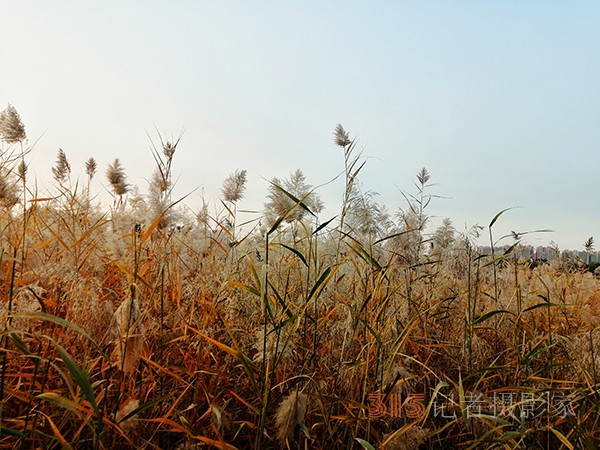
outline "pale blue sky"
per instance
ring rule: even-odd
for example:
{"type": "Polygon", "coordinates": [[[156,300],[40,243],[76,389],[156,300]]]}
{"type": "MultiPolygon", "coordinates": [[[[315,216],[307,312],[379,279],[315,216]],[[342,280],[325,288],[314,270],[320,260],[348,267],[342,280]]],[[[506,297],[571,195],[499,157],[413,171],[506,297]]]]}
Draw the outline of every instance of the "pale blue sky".
{"type": "MultiPolygon", "coordinates": [[[[343,169],[342,152],[332,143],[332,132],[338,121],[356,138],[369,160],[362,177],[363,188],[380,192],[380,199],[392,212],[404,204],[399,189],[411,192],[414,175],[425,165],[438,185],[432,193],[451,198],[432,202],[431,215],[451,218],[458,229],[478,223],[485,226],[497,211],[513,206],[522,207],[506,214],[498,225],[498,233],[551,227],[556,233],[527,238],[535,246],[554,240],[563,247],[578,248],[592,234],[600,242],[599,178],[600,158],[600,2],[563,1],[437,1],[387,2],[329,1],[267,2],[231,1],[145,2],[3,1],[0,28],[0,109],[10,101],[20,113],[32,142],[41,136],[30,162],[41,186],[52,186],[50,168],[60,146],[71,159],[74,175],[83,177],[83,161],[94,155],[101,168],[94,189],[101,192],[107,163],[119,156],[132,182],[143,190],[154,167],[146,131],[153,135],[155,126],[169,137],[186,129],[173,165],[180,195],[199,187],[186,203],[197,210],[202,195],[214,204],[223,178],[238,167],[249,171],[248,196],[239,207],[261,210],[267,190],[266,178],[283,177],[300,167],[315,186],[331,179],[343,169]]],[[[328,208],[321,220],[337,214],[343,188],[339,180],[319,190],[328,208]]]]}

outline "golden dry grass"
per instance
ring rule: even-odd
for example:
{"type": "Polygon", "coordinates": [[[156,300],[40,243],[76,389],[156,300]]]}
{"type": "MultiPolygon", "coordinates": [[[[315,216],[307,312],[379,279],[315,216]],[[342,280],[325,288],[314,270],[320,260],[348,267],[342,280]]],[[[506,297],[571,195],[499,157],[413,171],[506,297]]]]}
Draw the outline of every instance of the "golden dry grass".
{"type": "MultiPolygon", "coordinates": [[[[600,445],[598,391],[600,376],[600,280],[584,270],[553,263],[535,268],[509,254],[482,257],[467,236],[459,236],[446,248],[425,252],[427,236],[419,229],[401,229],[393,236],[373,237],[373,227],[362,233],[352,229],[351,205],[345,204],[342,220],[323,227],[309,211],[286,224],[282,213],[279,227],[236,236],[234,195],[220,216],[172,234],[165,225],[166,209],[140,218],[140,211],[120,200],[109,215],[90,205],[89,193],[65,189],[57,199],[30,198],[26,213],[5,207],[0,218],[3,235],[0,293],[2,392],[0,448],[162,449],[221,448],[415,448],[596,448],[600,445]]],[[[343,130],[337,131],[348,169],[345,202],[351,202],[358,165],[351,152],[354,144],[343,130]]],[[[424,221],[426,180],[419,178],[421,191],[413,198],[416,206],[404,224],[424,221]]],[[[292,208],[309,208],[292,195],[292,208]]]]}

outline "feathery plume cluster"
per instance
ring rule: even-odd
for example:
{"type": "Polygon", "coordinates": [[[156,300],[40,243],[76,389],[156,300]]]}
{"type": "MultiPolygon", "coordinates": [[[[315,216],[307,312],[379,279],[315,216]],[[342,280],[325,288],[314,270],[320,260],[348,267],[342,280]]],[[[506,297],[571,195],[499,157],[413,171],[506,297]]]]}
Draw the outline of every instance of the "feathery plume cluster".
{"type": "Polygon", "coordinates": [[[109,166],[106,173],[107,179],[111,185],[115,195],[120,197],[126,194],[129,190],[129,186],[126,181],[126,175],[124,169],[121,164],[120,160],[117,158],[109,166]]]}
{"type": "Polygon", "coordinates": [[[17,184],[14,180],[14,175],[10,173],[7,169],[2,167],[0,170],[0,206],[9,209],[16,205],[19,201],[19,189],[17,184]]]}
{"type": "Polygon", "coordinates": [[[62,184],[66,181],[69,176],[71,171],[71,167],[65,152],[59,148],[58,152],[57,157],[56,165],[51,169],[55,179],[58,183],[62,184]]]}
{"type": "Polygon", "coordinates": [[[26,138],[25,128],[16,109],[11,105],[9,104],[5,110],[0,113],[0,133],[2,140],[9,144],[20,142],[23,142],[26,138]]]}
{"type": "Polygon", "coordinates": [[[300,220],[306,215],[307,209],[314,213],[318,213],[322,211],[324,206],[318,194],[314,192],[313,187],[305,182],[306,178],[301,170],[297,169],[288,179],[281,180],[276,177],[272,179],[269,188],[268,201],[265,205],[265,212],[268,223],[274,223],[277,218],[285,216],[285,222],[291,222],[300,220]],[[302,205],[297,205],[290,195],[301,201],[302,205]]]}
{"type": "Polygon", "coordinates": [[[162,150],[160,153],[153,144],[152,151],[157,166],[151,181],[151,188],[158,196],[158,200],[162,199],[171,187],[171,169],[173,157],[179,143],[181,137],[173,142],[167,140],[163,140],[162,136],[159,134],[162,150]]]}
{"type": "Polygon", "coordinates": [[[414,426],[400,433],[402,429],[395,432],[386,437],[383,448],[386,450],[411,450],[420,448],[422,444],[426,443],[429,432],[429,429],[425,429],[418,426],[414,426]]]}
{"type": "Polygon", "coordinates": [[[138,418],[136,414],[130,417],[128,416],[139,407],[139,400],[135,399],[130,399],[116,412],[115,420],[119,425],[122,430],[127,433],[130,433],[136,429],[139,422],[138,418]],[[127,417],[129,418],[125,419],[127,417]]]}
{"type": "Polygon", "coordinates": [[[238,201],[243,198],[243,195],[246,188],[247,174],[247,170],[237,170],[232,173],[224,180],[223,185],[221,191],[223,195],[223,200],[234,203],[238,201]]]}
{"type": "Polygon", "coordinates": [[[209,213],[208,204],[207,203],[203,201],[203,203],[200,209],[196,215],[196,218],[197,222],[206,227],[209,223],[210,217],[209,213]]]}
{"type": "Polygon", "coordinates": [[[278,351],[278,358],[283,361],[290,359],[296,350],[296,346],[289,330],[284,331],[278,336],[274,333],[267,333],[265,338],[264,330],[259,330],[256,334],[255,342],[253,348],[256,352],[253,357],[253,361],[257,363],[262,363],[265,361],[271,359],[278,351]]]}
{"type": "Polygon", "coordinates": [[[334,132],[334,141],[338,146],[342,147],[346,147],[352,144],[352,140],[349,137],[349,133],[345,130],[341,124],[338,124],[335,129],[334,132]]]}
{"type": "Polygon", "coordinates": [[[129,374],[133,373],[140,358],[142,342],[140,321],[141,313],[137,299],[128,298],[127,300],[123,301],[114,314],[116,322],[118,335],[114,355],[114,359],[118,366],[125,374],[129,374]]]}
{"type": "Polygon", "coordinates": [[[417,178],[421,185],[425,185],[430,179],[430,175],[428,171],[424,166],[418,174],[417,173],[417,178]]]}
{"type": "Polygon", "coordinates": [[[28,167],[24,160],[22,159],[17,168],[17,173],[19,177],[22,181],[25,181],[26,177],[26,172],[27,174],[28,167]]]}
{"type": "Polygon", "coordinates": [[[455,244],[456,240],[455,235],[456,231],[453,226],[451,219],[446,217],[443,220],[441,225],[437,228],[432,237],[431,242],[432,246],[435,251],[440,251],[449,249],[455,244]]]}
{"type": "Polygon", "coordinates": [[[173,160],[172,159],[176,150],[177,146],[179,142],[179,138],[178,140],[174,142],[166,141],[163,142],[163,153],[169,162],[173,160]]]}
{"type": "Polygon", "coordinates": [[[159,225],[159,229],[164,229],[171,225],[173,221],[172,214],[166,214],[170,207],[172,187],[172,164],[174,155],[181,138],[181,136],[175,141],[164,140],[161,134],[158,133],[162,150],[158,150],[152,141],[152,151],[156,166],[149,183],[149,192],[148,197],[150,209],[155,216],[163,215],[159,225]]]}
{"type": "Polygon", "coordinates": [[[282,401],[277,411],[276,416],[277,438],[282,443],[287,439],[293,437],[294,431],[297,425],[303,424],[307,408],[308,398],[306,394],[297,392],[299,390],[295,390],[282,401]]]}
{"type": "Polygon", "coordinates": [[[90,180],[93,179],[94,175],[96,174],[97,168],[97,164],[94,158],[90,157],[86,162],[85,165],[86,169],[86,173],[90,180]]]}
{"type": "Polygon", "coordinates": [[[391,220],[385,207],[377,203],[374,198],[378,193],[371,191],[362,193],[355,184],[348,199],[348,208],[347,225],[362,237],[370,239],[380,237],[387,230],[391,227],[391,220]]]}
{"type": "MultiPolygon", "coordinates": [[[[98,294],[102,291],[101,284],[95,279],[91,278],[74,281],[70,286],[68,293],[70,299],[69,308],[66,313],[66,318],[86,331],[95,340],[104,342],[105,339],[112,339],[111,331],[111,324],[114,319],[114,308],[111,301],[98,294]]],[[[68,269],[63,268],[62,270],[58,269],[58,271],[64,274],[68,269]]]]}

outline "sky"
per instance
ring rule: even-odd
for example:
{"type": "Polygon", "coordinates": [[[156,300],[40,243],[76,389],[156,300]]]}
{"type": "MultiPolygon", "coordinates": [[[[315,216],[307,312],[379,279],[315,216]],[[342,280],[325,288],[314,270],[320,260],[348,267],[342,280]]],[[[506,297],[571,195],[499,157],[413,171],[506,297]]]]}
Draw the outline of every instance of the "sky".
{"type": "Polygon", "coordinates": [[[236,169],[248,170],[248,189],[238,208],[262,211],[271,177],[286,177],[299,167],[312,185],[326,184],[317,190],[325,204],[321,222],[339,214],[343,190],[343,153],[333,142],[333,129],[340,122],[356,141],[367,163],[360,176],[361,189],[378,192],[377,200],[393,214],[407,206],[402,193],[415,193],[414,178],[423,166],[431,173],[430,232],[447,216],[460,232],[476,224],[487,226],[497,212],[511,207],[494,226],[494,235],[543,229],[555,232],[526,235],[525,242],[537,246],[554,241],[562,248],[580,249],[590,235],[600,239],[600,202],[597,197],[600,161],[600,3],[593,1],[299,1],[127,1],[0,1],[0,110],[10,102],[20,114],[31,144],[36,143],[28,161],[41,191],[55,189],[50,169],[61,147],[71,162],[73,179],[85,180],[84,162],[93,155],[100,169],[91,189],[104,199],[108,186],[104,174],[109,163],[119,157],[131,183],[144,192],[154,167],[150,141],[158,142],[158,132],[170,139],[183,134],[173,162],[177,196],[190,193],[185,205],[197,212],[204,200],[217,209],[222,180],[236,169]]]}

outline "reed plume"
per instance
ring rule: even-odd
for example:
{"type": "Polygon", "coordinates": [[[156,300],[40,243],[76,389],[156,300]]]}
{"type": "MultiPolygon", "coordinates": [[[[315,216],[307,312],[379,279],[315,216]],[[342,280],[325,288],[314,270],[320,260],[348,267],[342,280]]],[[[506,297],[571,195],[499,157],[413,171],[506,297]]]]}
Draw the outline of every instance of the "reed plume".
{"type": "Polygon", "coordinates": [[[27,174],[28,167],[24,160],[23,161],[22,159],[17,168],[17,173],[19,177],[22,181],[25,181],[26,179],[26,172],[27,174]]]}
{"type": "Polygon", "coordinates": [[[109,166],[107,170],[106,175],[108,180],[111,185],[115,198],[115,205],[122,204],[122,197],[128,193],[130,185],[126,182],[127,178],[124,169],[121,164],[120,160],[117,158],[109,166]]]}
{"type": "Polygon", "coordinates": [[[352,144],[353,141],[349,138],[349,133],[345,130],[341,124],[337,124],[337,125],[334,131],[334,142],[339,146],[344,148],[352,144]]]}
{"type": "Polygon", "coordinates": [[[156,163],[156,167],[150,180],[149,192],[148,196],[150,209],[155,216],[163,215],[159,225],[159,229],[164,229],[171,225],[173,219],[171,215],[167,213],[171,205],[171,195],[173,187],[172,176],[172,168],[173,158],[182,136],[180,135],[177,140],[171,141],[164,139],[162,135],[158,133],[161,146],[160,152],[152,141],[152,153],[156,163]]]}
{"type": "Polygon", "coordinates": [[[71,167],[65,152],[59,148],[56,163],[51,170],[55,179],[58,183],[62,185],[68,178],[71,171],[71,167]]]}
{"type": "Polygon", "coordinates": [[[247,174],[247,170],[237,170],[232,173],[224,180],[221,191],[224,199],[226,201],[234,203],[238,201],[243,198],[244,192],[246,188],[247,174]]]}
{"type": "Polygon", "coordinates": [[[3,208],[10,209],[18,203],[20,199],[20,195],[19,188],[17,183],[14,179],[14,175],[10,171],[3,167],[0,167],[0,204],[3,208]]]}
{"type": "Polygon", "coordinates": [[[307,408],[308,398],[305,393],[300,393],[296,390],[283,399],[276,413],[276,419],[277,437],[281,444],[288,439],[292,438],[295,430],[296,426],[304,423],[307,408]]]}
{"type": "Polygon", "coordinates": [[[3,141],[9,144],[20,142],[23,142],[26,138],[25,128],[22,122],[19,114],[13,106],[10,103],[5,110],[0,113],[0,134],[3,141]]]}
{"type": "Polygon", "coordinates": [[[306,177],[300,169],[296,169],[288,178],[281,180],[276,177],[273,178],[269,187],[268,200],[265,206],[265,214],[268,222],[272,224],[279,217],[285,216],[285,222],[300,221],[306,214],[307,208],[314,213],[318,213],[322,211],[324,207],[319,195],[314,191],[313,186],[306,183],[306,177]],[[296,202],[289,196],[291,195],[301,201],[305,208],[298,206],[294,209],[296,202]]]}
{"type": "Polygon", "coordinates": [[[114,356],[114,360],[125,374],[131,374],[135,369],[140,358],[141,354],[142,339],[141,332],[142,330],[140,321],[141,315],[138,301],[134,298],[128,298],[118,307],[114,314],[118,335],[116,341],[114,356]]]}
{"type": "Polygon", "coordinates": [[[86,162],[85,166],[86,168],[86,175],[87,173],[89,179],[91,180],[95,176],[97,169],[97,164],[94,158],[90,157],[86,162]]]}

